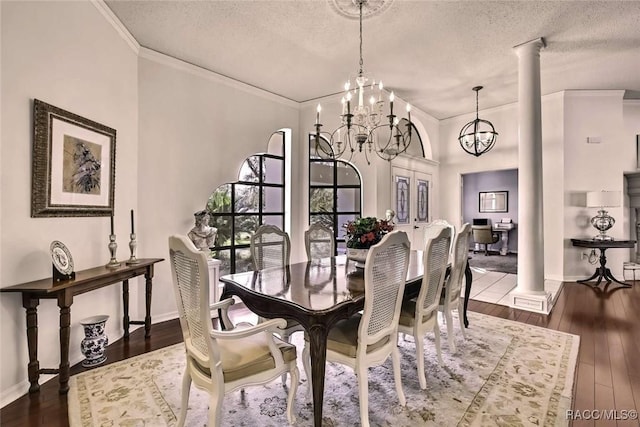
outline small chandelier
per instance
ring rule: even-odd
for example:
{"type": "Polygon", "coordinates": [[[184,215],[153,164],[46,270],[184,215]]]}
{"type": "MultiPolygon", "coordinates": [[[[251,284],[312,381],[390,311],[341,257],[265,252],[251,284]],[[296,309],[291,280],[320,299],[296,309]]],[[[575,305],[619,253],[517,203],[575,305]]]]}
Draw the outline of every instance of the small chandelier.
{"type": "Polygon", "coordinates": [[[489,121],[478,118],[478,93],[484,86],[477,86],[471,89],[476,92],[476,119],[466,124],[460,131],[459,140],[461,147],[468,153],[477,157],[487,152],[492,149],[496,141],[498,133],[495,130],[493,125],[489,121]]]}
{"type": "Polygon", "coordinates": [[[362,33],[363,7],[370,0],[352,0],[359,7],[360,37],[359,70],[352,85],[351,77],[344,86],[344,94],[342,101],[341,125],[332,132],[322,132],[320,120],[321,106],[318,104],[315,127],[315,152],[318,157],[335,159],[345,157],[349,162],[356,153],[364,153],[367,163],[370,164],[370,156],[374,153],[382,159],[389,161],[407,150],[411,142],[412,126],[410,112],[412,106],[406,104],[407,120],[400,125],[400,120],[394,113],[393,107],[395,95],[392,91],[389,96],[389,113],[386,121],[382,121],[385,102],[382,98],[384,86],[381,81],[376,82],[370,74],[364,72],[362,50],[362,33]],[[357,102],[352,103],[355,97],[357,102]]]}

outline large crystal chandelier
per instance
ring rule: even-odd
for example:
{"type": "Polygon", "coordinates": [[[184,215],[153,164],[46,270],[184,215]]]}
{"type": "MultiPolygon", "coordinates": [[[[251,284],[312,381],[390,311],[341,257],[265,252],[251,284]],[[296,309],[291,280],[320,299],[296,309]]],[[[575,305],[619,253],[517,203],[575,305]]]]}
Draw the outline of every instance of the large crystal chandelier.
{"type": "Polygon", "coordinates": [[[381,158],[389,161],[406,151],[411,142],[412,131],[411,114],[411,106],[406,104],[407,118],[400,125],[400,120],[394,113],[394,92],[389,93],[389,113],[384,121],[383,83],[374,79],[370,74],[364,71],[362,49],[362,32],[363,8],[369,0],[352,0],[359,9],[360,36],[359,65],[359,70],[352,83],[351,77],[344,85],[344,94],[342,101],[341,125],[332,132],[321,132],[322,125],[320,121],[321,105],[318,104],[315,127],[315,152],[318,157],[335,159],[344,158],[350,161],[356,153],[364,153],[367,164],[370,164],[370,156],[374,153],[381,158]]]}

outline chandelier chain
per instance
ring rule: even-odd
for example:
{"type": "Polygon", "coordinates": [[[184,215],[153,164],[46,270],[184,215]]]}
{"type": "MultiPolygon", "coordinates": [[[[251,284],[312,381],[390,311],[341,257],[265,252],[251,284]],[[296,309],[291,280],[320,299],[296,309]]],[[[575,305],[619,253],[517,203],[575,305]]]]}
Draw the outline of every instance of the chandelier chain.
{"type": "Polygon", "coordinates": [[[363,31],[363,25],[362,27],[363,15],[362,10],[363,8],[364,0],[360,0],[359,3],[359,51],[360,55],[359,62],[359,75],[362,75],[364,71],[363,70],[363,35],[362,37],[363,31]]]}

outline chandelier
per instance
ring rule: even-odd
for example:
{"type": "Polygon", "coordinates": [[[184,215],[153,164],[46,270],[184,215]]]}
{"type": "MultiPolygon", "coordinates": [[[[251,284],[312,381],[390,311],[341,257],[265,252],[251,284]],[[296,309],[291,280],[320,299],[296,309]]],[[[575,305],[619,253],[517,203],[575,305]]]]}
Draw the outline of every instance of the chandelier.
{"type": "Polygon", "coordinates": [[[353,82],[351,78],[344,84],[344,95],[342,99],[341,125],[331,132],[321,131],[322,125],[320,121],[321,105],[318,103],[315,126],[315,152],[318,157],[335,159],[344,158],[350,162],[356,153],[364,153],[368,165],[371,157],[373,152],[382,159],[389,161],[406,151],[411,143],[412,127],[410,111],[412,106],[406,105],[407,119],[402,121],[394,114],[394,95],[393,90],[389,96],[389,113],[383,121],[383,113],[384,108],[383,91],[384,87],[382,81],[377,82],[369,73],[364,72],[362,49],[362,33],[363,7],[370,0],[352,0],[359,9],[359,42],[359,70],[353,82]]]}
{"type": "Polygon", "coordinates": [[[489,121],[478,118],[478,93],[484,86],[477,86],[471,89],[476,92],[476,119],[468,123],[462,128],[458,139],[462,148],[468,153],[477,157],[489,151],[495,144],[498,134],[495,130],[493,125],[489,121]]]}

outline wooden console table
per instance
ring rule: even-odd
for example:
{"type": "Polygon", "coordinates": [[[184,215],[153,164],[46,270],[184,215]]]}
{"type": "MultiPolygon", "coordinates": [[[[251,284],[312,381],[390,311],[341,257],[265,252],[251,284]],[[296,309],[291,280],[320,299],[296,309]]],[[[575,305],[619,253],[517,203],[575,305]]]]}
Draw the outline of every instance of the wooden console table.
{"type": "Polygon", "coordinates": [[[600,260],[600,267],[598,267],[593,275],[587,279],[579,280],[576,282],[585,284],[597,278],[596,287],[600,284],[603,278],[610,284],[613,281],[626,287],[630,287],[632,286],[616,279],[612,274],[609,268],[606,267],[606,261],[605,250],[612,248],[634,248],[636,241],[634,240],[604,240],[582,239],[571,239],[573,246],[586,248],[599,249],[600,253],[599,262],[600,260]]]}
{"type": "Polygon", "coordinates": [[[117,283],[122,281],[124,338],[129,338],[129,325],[134,324],[145,324],[145,338],[150,337],[151,322],[150,307],[151,309],[152,281],[154,264],[163,261],[162,257],[152,259],[140,259],[138,264],[126,265],[124,261],[119,268],[109,268],[102,266],[76,272],[75,279],[65,281],[55,282],[51,278],[34,281],[0,289],[1,292],[20,292],[22,296],[23,306],[26,310],[26,317],[28,348],[29,355],[28,374],[30,384],[29,393],[39,391],[39,374],[59,374],[59,393],[64,394],[68,393],[69,369],[70,310],[74,296],[117,283]],[[57,303],[60,310],[59,320],[60,348],[60,364],[59,369],[40,369],[38,358],[38,329],[37,308],[40,299],[57,299],[57,303]],[[128,280],[144,274],[146,293],[146,313],[144,321],[133,321],[129,319],[129,285],[128,280]]]}

